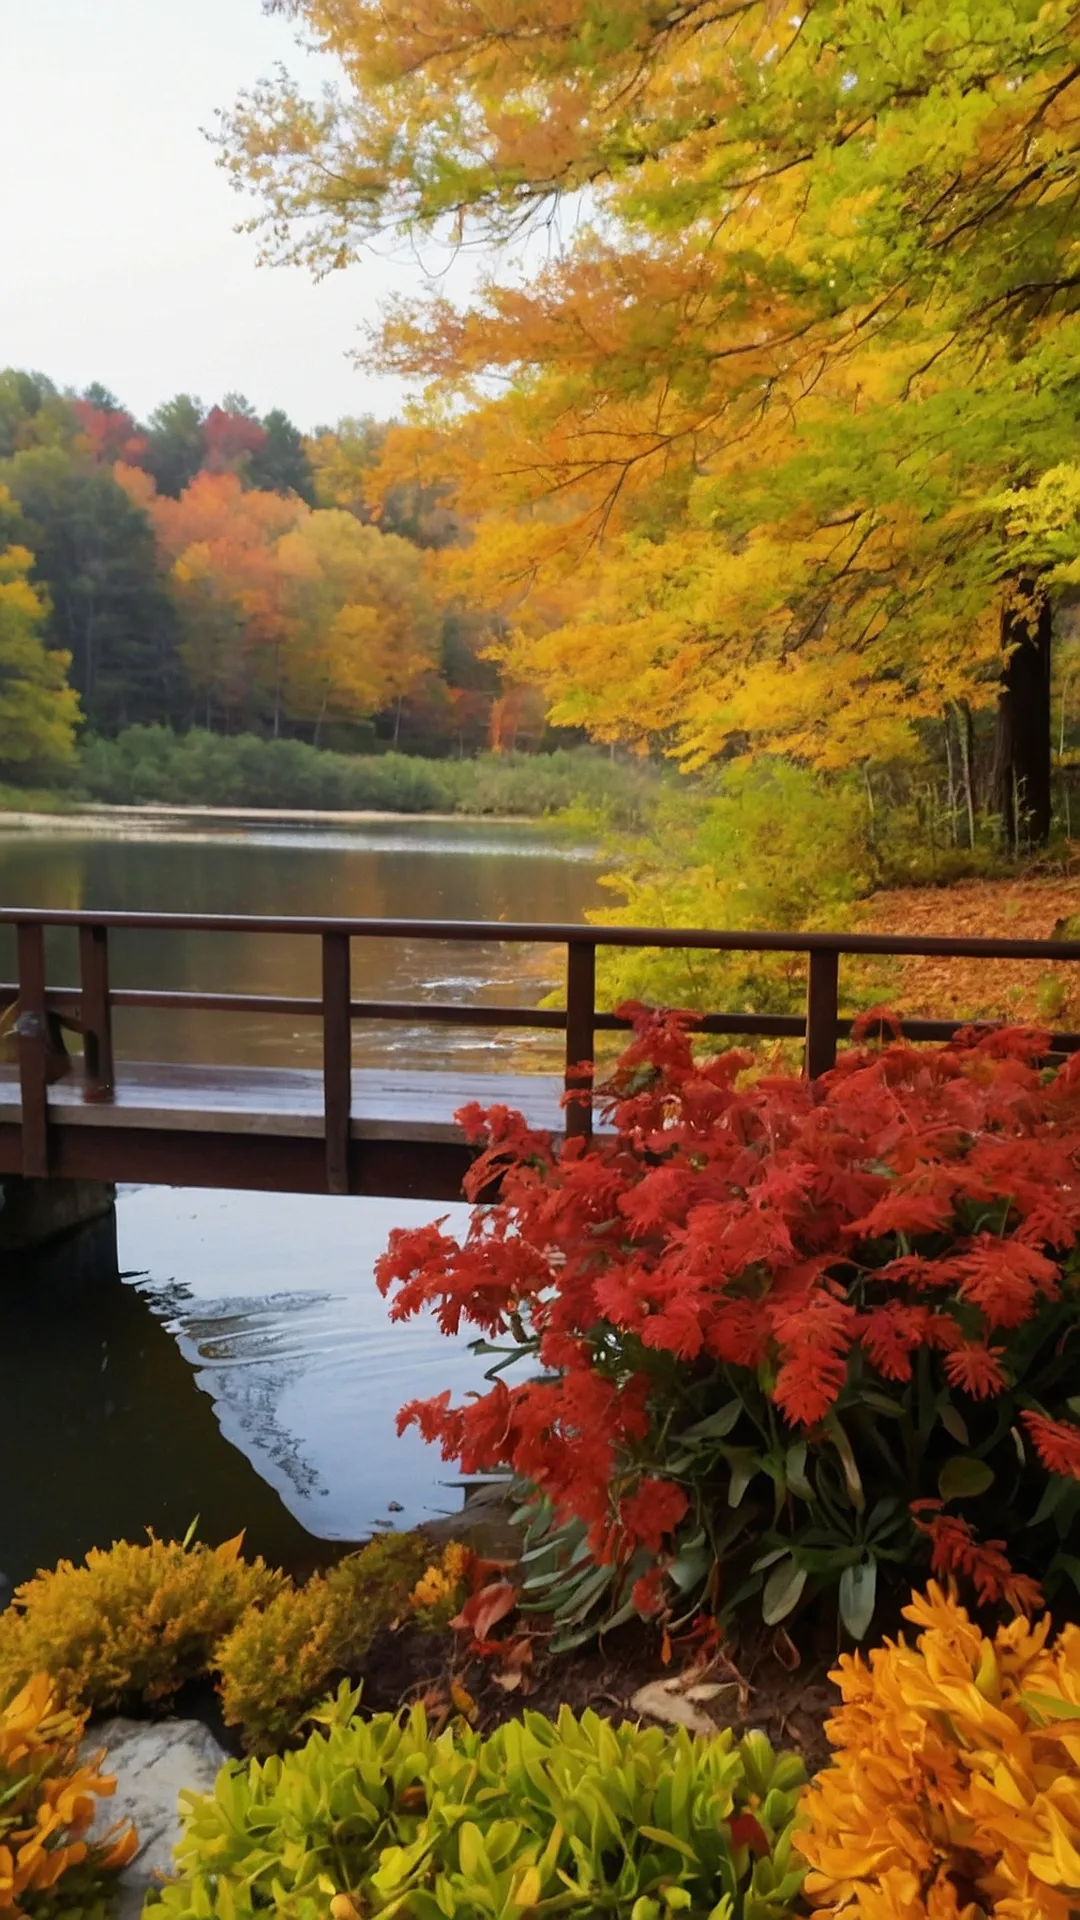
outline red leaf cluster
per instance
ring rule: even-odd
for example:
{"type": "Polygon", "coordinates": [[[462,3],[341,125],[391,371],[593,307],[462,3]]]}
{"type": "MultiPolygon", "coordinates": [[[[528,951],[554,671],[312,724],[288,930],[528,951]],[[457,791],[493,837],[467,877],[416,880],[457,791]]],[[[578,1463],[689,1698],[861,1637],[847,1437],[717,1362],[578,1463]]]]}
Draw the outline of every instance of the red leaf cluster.
{"type": "MultiPolygon", "coordinates": [[[[499,1203],[477,1208],[462,1241],[437,1226],[395,1233],[377,1273],[397,1320],[430,1308],[448,1333],[464,1325],[533,1342],[545,1377],[516,1385],[502,1383],[454,1408],[447,1394],[403,1408],[399,1424],[415,1423],[469,1474],[508,1466],[538,1486],[561,1512],[587,1522],[594,1554],[622,1559],[639,1546],[655,1552],[686,1512],[685,1494],[641,1449],[653,1419],[657,1360],[757,1370],[784,1425],[813,1439],[856,1367],[882,1384],[908,1381],[919,1349],[937,1353],[951,1387],[979,1401],[1005,1386],[1008,1338],[1067,1287],[1060,1260],[1080,1238],[1080,1059],[1045,1074],[1046,1036],[1024,1030],[965,1034],[941,1048],[917,1050],[894,1036],[880,1047],[854,1047],[818,1082],[787,1075],[750,1076],[748,1055],[694,1058],[691,1017],[628,1007],[635,1033],[607,1089],[605,1126],[590,1147],[533,1132],[508,1108],[468,1109],[458,1118],[481,1150],[469,1180],[473,1199],[501,1180],[499,1203]]],[[[1028,1429],[1045,1464],[1080,1477],[1080,1430],[1033,1416],[1028,1429]]]]}

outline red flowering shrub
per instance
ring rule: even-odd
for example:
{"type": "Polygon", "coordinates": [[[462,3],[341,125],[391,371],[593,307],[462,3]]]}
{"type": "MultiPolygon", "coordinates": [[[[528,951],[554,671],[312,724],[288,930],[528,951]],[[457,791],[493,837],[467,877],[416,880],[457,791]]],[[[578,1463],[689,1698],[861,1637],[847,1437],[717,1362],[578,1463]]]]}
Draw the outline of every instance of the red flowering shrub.
{"type": "Polygon", "coordinates": [[[469,1179],[474,1200],[501,1180],[498,1203],[477,1206],[463,1242],[434,1227],[394,1233],[377,1275],[398,1320],[431,1306],[447,1333],[467,1324],[540,1364],[540,1376],[509,1383],[495,1369],[490,1390],[455,1408],[448,1394],[403,1408],[399,1425],[414,1423],[468,1473],[510,1468],[542,1503],[527,1587],[581,1635],[595,1609],[653,1612],[708,1593],[722,1611],[759,1592],[766,1621],[780,1621],[807,1591],[837,1583],[843,1621],[858,1638],[872,1619],[879,1564],[969,1577],[982,1598],[1029,1607],[1064,1577],[1080,1586],[1080,1562],[1068,1552],[1080,1498],[1080,1303],[1075,1272],[1080,1219],[1080,1057],[1044,1071],[1046,1036],[1024,1031],[971,1033],[935,1050],[899,1042],[850,1050],[822,1080],[747,1076],[748,1055],[694,1059],[691,1017],[631,1008],[636,1033],[606,1090],[606,1127],[590,1146],[533,1133],[507,1108],[467,1109],[458,1118],[483,1149],[469,1179]]]}

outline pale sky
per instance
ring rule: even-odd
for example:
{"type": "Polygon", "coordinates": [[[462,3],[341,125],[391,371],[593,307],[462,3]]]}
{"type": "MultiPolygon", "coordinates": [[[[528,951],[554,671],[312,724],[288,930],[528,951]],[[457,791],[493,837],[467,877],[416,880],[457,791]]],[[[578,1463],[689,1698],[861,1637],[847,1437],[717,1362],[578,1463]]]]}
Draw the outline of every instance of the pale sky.
{"type": "Polygon", "coordinates": [[[98,379],[140,418],[177,391],[193,392],[210,405],[230,390],[244,392],[260,412],[282,405],[304,430],[347,413],[392,414],[404,394],[398,382],[357,369],[345,354],[361,343],[358,330],[387,294],[420,286],[421,272],[407,259],[380,258],[315,285],[302,269],[257,269],[254,238],[233,231],[252,205],[231,189],[200,129],[212,125],[214,112],[282,60],[314,90],[323,66],[297,48],[288,22],[262,15],[260,0],[0,0],[0,364],[36,369],[77,390],[98,379]]]}

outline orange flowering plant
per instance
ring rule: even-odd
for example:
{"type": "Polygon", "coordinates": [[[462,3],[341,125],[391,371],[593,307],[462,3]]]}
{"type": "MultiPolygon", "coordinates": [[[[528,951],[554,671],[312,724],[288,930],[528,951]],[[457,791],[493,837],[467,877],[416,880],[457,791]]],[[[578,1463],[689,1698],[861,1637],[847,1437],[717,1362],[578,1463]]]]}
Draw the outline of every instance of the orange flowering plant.
{"type": "Polygon", "coordinates": [[[879,1012],[876,1044],[855,1044],[821,1080],[749,1072],[749,1055],[694,1056],[692,1016],[630,1007],[635,1033],[605,1090],[605,1121],[592,1143],[552,1141],[505,1108],[464,1110],[460,1122],[482,1150],[469,1178],[474,1200],[501,1184],[495,1204],[477,1204],[461,1241],[436,1225],[394,1234],[377,1274],[399,1320],[430,1306],[448,1334],[471,1324],[498,1358],[485,1391],[454,1407],[448,1392],[400,1412],[468,1473],[508,1469],[528,1486],[533,1525],[526,1559],[526,1597],[561,1617],[564,1642],[584,1636],[599,1617],[691,1610],[705,1597],[722,1614],[759,1595],[765,1621],[778,1623],[823,1586],[835,1586],[845,1627],[857,1639],[870,1627],[883,1564],[969,1578],[980,1597],[1028,1610],[1065,1578],[1080,1586],[1080,1561],[1067,1550],[1080,1510],[1077,1247],[1080,1230],[1080,1059],[1046,1070],[1047,1036],[1024,1030],[969,1032],[936,1049],[906,1045],[879,1012]],[[514,1359],[531,1361],[530,1377],[505,1377],[514,1359]]]}
{"type": "Polygon", "coordinates": [[[50,1676],[36,1673],[0,1710],[0,1911],[7,1920],[50,1920],[59,1913],[78,1913],[86,1920],[106,1920],[108,1879],[131,1860],[139,1845],[133,1827],[120,1824],[96,1841],[88,1838],[98,1799],[113,1794],[116,1780],[100,1773],[104,1752],[89,1755],[80,1753],[86,1718],[58,1704],[50,1676]]]}
{"type": "Polygon", "coordinates": [[[795,1845],[810,1865],[803,1891],[824,1920],[1072,1920],[1080,1903],[1080,1628],[1068,1624],[1054,1640],[1048,1616],[1033,1624],[1018,1615],[988,1638],[955,1600],[933,1582],[903,1611],[919,1631],[914,1646],[888,1640],[868,1658],[844,1656],[835,1677],[843,1702],[825,1727],[836,1754],[803,1795],[795,1845]]]}

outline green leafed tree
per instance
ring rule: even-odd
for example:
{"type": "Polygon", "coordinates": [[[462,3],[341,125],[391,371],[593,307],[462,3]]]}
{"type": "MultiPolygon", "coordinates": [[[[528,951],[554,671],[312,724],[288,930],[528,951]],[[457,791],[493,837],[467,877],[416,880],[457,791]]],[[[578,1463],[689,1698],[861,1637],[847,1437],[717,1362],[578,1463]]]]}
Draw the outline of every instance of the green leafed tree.
{"type": "Polygon", "coordinates": [[[70,398],[60,393],[53,383],[43,374],[8,368],[0,371],[0,458],[6,458],[21,450],[39,446],[70,447],[79,429],[70,398]]]}
{"type": "Polygon", "coordinates": [[[261,424],[266,436],[265,443],[250,458],[251,483],[257,488],[284,494],[294,493],[309,505],[315,505],[314,475],[301,433],[282,409],[274,409],[263,417],[261,424]]]}
{"type": "Polygon", "coordinates": [[[106,469],[84,465],[58,448],[36,448],[17,454],[0,468],[0,477],[22,510],[26,542],[33,552],[33,581],[46,589],[48,603],[47,642],[70,656],[71,678],[89,722],[98,731],[110,733],[127,724],[172,718],[180,699],[175,612],[160,578],[153,531],[147,517],[106,469]]]}
{"type": "Polygon", "coordinates": [[[200,400],[182,392],[158,407],[150,417],[146,430],[147,447],[142,463],[153,478],[159,492],[177,499],[202,467],[204,453],[203,430],[205,410],[200,400]]]}

